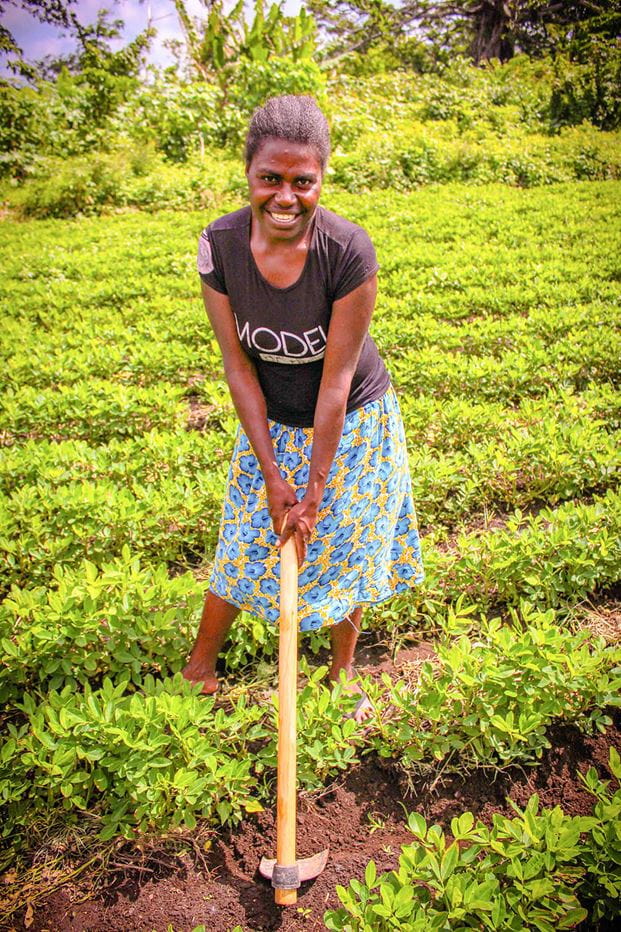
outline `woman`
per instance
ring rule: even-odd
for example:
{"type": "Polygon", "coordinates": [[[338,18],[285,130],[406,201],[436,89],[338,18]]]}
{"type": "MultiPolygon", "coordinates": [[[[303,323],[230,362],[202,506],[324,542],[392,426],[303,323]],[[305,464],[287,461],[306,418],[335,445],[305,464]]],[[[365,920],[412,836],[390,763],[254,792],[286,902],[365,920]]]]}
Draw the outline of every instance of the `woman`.
{"type": "MultiPolygon", "coordinates": [[[[279,547],[293,535],[300,568],[298,613],[302,632],[329,624],[332,650],[331,679],[336,682],[343,670],[355,693],[353,660],[364,603],[377,603],[419,582],[423,576],[402,424],[393,388],[368,329],[376,298],[378,266],[372,244],[363,229],[317,205],[330,148],[328,123],[311,97],[289,95],[271,99],[253,115],[246,142],[246,169],[250,205],[218,219],[201,233],[198,261],[205,307],[222,353],[226,378],[240,422],[232,458],[214,566],[195,645],[183,674],[191,682],[202,682],[206,695],[217,691],[216,657],[240,608],[274,623],[278,618],[279,547]]],[[[361,721],[371,713],[368,701],[362,693],[354,716],[361,721]]]]}

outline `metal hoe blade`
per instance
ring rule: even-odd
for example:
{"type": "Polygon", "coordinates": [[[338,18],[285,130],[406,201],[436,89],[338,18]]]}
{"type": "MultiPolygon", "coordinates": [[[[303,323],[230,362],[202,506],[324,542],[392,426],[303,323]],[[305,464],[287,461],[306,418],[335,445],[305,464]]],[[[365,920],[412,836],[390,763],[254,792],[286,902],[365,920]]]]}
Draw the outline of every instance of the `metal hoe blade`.
{"type": "Polygon", "coordinates": [[[329,854],[328,848],[310,857],[296,860],[295,866],[285,867],[276,864],[276,859],[268,859],[263,857],[259,866],[259,872],[265,878],[271,881],[274,888],[283,889],[296,889],[302,882],[316,878],[325,869],[329,854]]]}

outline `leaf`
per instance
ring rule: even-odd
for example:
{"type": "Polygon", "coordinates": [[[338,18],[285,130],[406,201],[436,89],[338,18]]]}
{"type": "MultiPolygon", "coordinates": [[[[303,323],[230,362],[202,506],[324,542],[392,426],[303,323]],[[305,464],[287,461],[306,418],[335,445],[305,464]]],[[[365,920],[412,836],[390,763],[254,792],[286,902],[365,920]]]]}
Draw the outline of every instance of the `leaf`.
{"type": "Polygon", "coordinates": [[[459,849],[457,843],[453,842],[446,851],[441,859],[440,870],[442,880],[445,881],[451,876],[459,860],[459,849]]]}
{"type": "Polygon", "coordinates": [[[103,827],[99,834],[99,838],[104,841],[110,840],[118,834],[117,827],[114,823],[109,823],[103,827]]]}
{"type": "Polygon", "coordinates": [[[411,904],[414,893],[413,887],[410,885],[405,885],[399,889],[394,899],[393,906],[393,910],[400,918],[404,918],[410,914],[411,910],[411,904]]]}
{"type": "Polygon", "coordinates": [[[456,839],[462,839],[468,835],[474,824],[474,815],[468,811],[463,813],[458,817],[454,817],[451,821],[451,832],[456,839]]]}
{"type": "Polygon", "coordinates": [[[410,813],[408,820],[408,828],[413,834],[421,838],[424,838],[426,834],[427,828],[426,822],[422,815],[415,813],[410,813]]]}
{"type": "Polygon", "coordinates": [[[367,887],[372,888],[375,883],[377,875],[376,866],[373,860],[368,862],[365,871],[365,883],[367,887]]]}
{"type": "Polygon", "coordinates": [[[559,920],[557,920],[557,928],[561,930],[574,928],[587,919],[588,915],[588,911],[582,907],[576,907],[571,909],[559,920]]]}
{"type": "Polygon", "coordinates": [[[230,803],[222,801],[217,804],[216,809],[221,822],[223,824],[225,823],[231,814],[232,810],[230,803]]]}
{"type": "Polygon", "coordinates": [[[86,578],[89,583],[93,583],[97,580],[98,571],[96,565],[87,560],[85,560],[83,564],[86,578]]]}
{"type": "Polygon", "coordinates": [[[264,811],[264,808],[258,800],[254,799],[251,799],[244,803],[244,807],[247,812],[251,813],[256,812],[260,812],[264,811]]]}

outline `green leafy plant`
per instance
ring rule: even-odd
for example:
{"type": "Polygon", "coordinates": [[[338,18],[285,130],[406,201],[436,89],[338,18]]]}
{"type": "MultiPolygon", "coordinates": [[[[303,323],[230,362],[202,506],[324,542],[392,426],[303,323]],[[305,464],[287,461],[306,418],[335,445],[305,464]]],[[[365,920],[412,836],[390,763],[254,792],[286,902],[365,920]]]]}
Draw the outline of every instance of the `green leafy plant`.
{"type": "Polygon", "coordinates": [[[130,837],[147,831],[164,833],[180,826],[193,828],[198,817],[217,825],[238,821],[244,813],[260,810],[260,788],[253,770],[253,760],[246,752],[249,744],[265,735],[262,710],[240,698],[230,716],[213,708],[213,700],[201,695],[178,675],[174,680],[157,681],[146,676],[141,693],[129,692],[126,677],[115,684],[106,677],[100,690],[93,690],[86,684],[82,693],[67,685],[61,692],[52,690],[41,704],[27,694],[18,706],[27,717],[28,725],[9,725],[9,737],[3,748],[0,794],[5,811],[3,837],[21,836],[37,811],[63,808],[70,818],[87,809],[100,821],[102,840],[120,834],[130,837]]]}
{"type": "Polygon", "coordinates": [[[584,871],[575,864],[580,852],[580,835],[591,828],[593,820],[587,817],[565,817],[560,808],[539,811],[539,799],[535,794],[522,812],[516,807],[517,817],[510,819],[495,813],[491,830],[478,821],[468,812],[451,820],[451,842],[437,824],[428,827],[421,815],[409,815],[408,826],[417,841],[402,848],[398,870],[378,876],[373,860],[367,865],[364,881],[352,880],[348,888],[336,887],[343,909],[327,911],[324,920],[328,929],[373,932],[402,928],[417,930],[451,927],[520,930],[526,925],[546,932],[573,928],[588,916],[575,894],[575,887],[584,871]]]}
{"type": "MultiPolygon", "coordinates": [[[[449,621],[447,642],[438,646],[438,662],[423,664],[416,685],[398,682],[388,689],[384,717],[379,717],[377,734],[371,739],[380,756],[399,756],[404,769],[433,770],[443,773],[470,767],[504,768],[514,763],[533,764],[541,757],[543,749],[550,746],[545,731],[552,722],[561,720],[604,730],[611,720],[602,710],[619,704],[618,692],[621,685],[621,652],[616,648],[609,648],[586,630],[573,634],[555,625],[552,613],[526,615],[522,629],[518,617],[512,626],[496,620],[481,625],[480,630],[452,638],[449,621]]],[[[455,621],[463,630],[464,618],[455,621]]]]}
{"type": "MultiPolygon", "coordinates": [[[[336,887],[342,907],[325,913],[324,920],[327,929],[351,932],[386,932],[391,929],[472,928],[522,930],[525,926],[546,932],[574,928],[587,919],[596,923],[601,919],[611,920],[619,914],[619,851],[618,820],[621,790],[611,794],[607,782],[601,782],[592,768],[583,780],[597,800],[593,816],[566,816],[560,807],[540,809],[538,795],[532,795],[523,810],[508,800],[516,815],[512,818],[495,813],[491,828],[476,820],[470,811],[452,819],[450,837],[437,825],[428,826],[422,815],[411,813],[407,824],[416,841],[402,847],[397,870],[378,875],[374,861],[368,862],[363,881],[352,879],[348,887],[336,887]]],[[[621,776],[618,751],[610,748],[610,770],[618,781],[621,776]]]]}
{"type": "MultiPolygon", "coordinates": [[[[347,694],[344,683],[336,684],[331,690],[323,682],[328,668],[321,666],[311,673],[305,663],[300,666],[307,675],[307,681],[298,694],[298,734],[297,773],[300,786],[308,791],[316,790],[322,787],[327,777],[347,769],[358,759],[358,749],[364,745],[363,733],[364,727],[347,714],[347,709],[352,710],[358,697],[347,694]]],[[[277,757],[277,699],[275,696],[272,738],[258,755],[259,766],[275,768],[277,757]]]]}
{"type": "Polygon", "coordinates": [[[583,857],[586,873],[581,883],[581,890],[592,905],[591,915],[594,920],[611,920],[621,915],[621,839],[619,831],[619,817],[621,813],[621,764],[618,750],[612,746],[609,751],[609,769],[618,787],[613,793],[610,788],[611,781],[600,779],[595,768],[589,768],[586,775],[580,774],[580,779],[596,800],[593,813],[594,825],[585,840],[585,852],[583,857]]]}
{"type": "Polygon", "coordinates": [[[170,579],[165,566],[144,567],[125,545],[119,558],[99,569],[88,560],[73,571],[55,567],[53,588],[15,589],[0,607],[0,701],[16,700],[25,688],[57,689],[97,682],[104,676],[131,678],[134,684],[141,685],[147,673],[169,674],[179,671],[188,652],[191,630],[198,616],[202,599],[202,588],[189,573],[170,579]]]}

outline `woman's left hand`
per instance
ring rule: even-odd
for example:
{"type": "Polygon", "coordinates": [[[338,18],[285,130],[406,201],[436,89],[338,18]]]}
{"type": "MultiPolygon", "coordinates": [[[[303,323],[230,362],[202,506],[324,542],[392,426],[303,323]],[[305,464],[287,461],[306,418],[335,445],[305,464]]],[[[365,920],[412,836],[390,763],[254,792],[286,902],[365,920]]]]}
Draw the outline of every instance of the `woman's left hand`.
{"type": "Polygon", "coordinates": [[[280,547],[292,536],[294,537],[298,562],[298,567],[301,567],[306,557],[308,543],[313,532],[317,521],[317,508],[304,498],[287,511],[286,519],[279,540],[280,547]]]}

